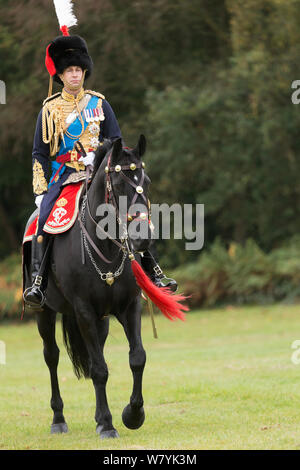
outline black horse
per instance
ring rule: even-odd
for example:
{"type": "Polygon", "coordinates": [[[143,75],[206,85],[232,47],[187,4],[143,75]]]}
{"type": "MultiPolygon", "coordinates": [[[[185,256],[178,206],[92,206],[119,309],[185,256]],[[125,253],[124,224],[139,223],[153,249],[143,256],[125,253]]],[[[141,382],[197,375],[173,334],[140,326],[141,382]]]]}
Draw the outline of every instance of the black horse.
{"type": "MultiPolygon", "coordinates": [[[[106,385],[108,377],[108,370],[103,354],[103,350],[109,329],[109,314],[114,314],[122,325],[129,343],[129,362],[133,377],[133,388],[129,403],[124,409],[122,416],[125,426],[131,429],[137,429],[143,424],[145,416],[143,407],[142,380],[146,357],[141,338],[141,290],[133,273],[132,264],[133,254],[147,249],[151,242],[148,207],[148,189],[150,181],[144,170],[144,165],[141,158],[145,151],[146,140],[142,135],[135,149],[123,148],[121,139],[101,146],[96,153],[93,173],[82,197],[78,219],[69,231],[53,237],[49,267],[49,277],[45,304],[37,313],[38,330],[43,340],[45,361],[50,372],[52,394],[51,399],[51,407],[54,412],[51,433],[67,432],[68,428],[63,413],[63,402],[60,394],[57,373],[59,350],[55,338],[56,312],[62,312],[63,338],[77,377],[92,378],[96,396],[96,430],[101,438],[114,438],[119,436],[113,425],[106,395],[106,385]],[[96,218],[97,208],[105,202],[111,202],[116,212],[116,218],[119,222],[117,239],[109,236],[100,240],[96,232],[100,228],[96,218]],[[128,214],[133,203],[140,203],[146,208],[143,217],[147,236],[127,237],[127,223],[142,213],[128,214]],[[122,219],[118,204],[119,196],[127,196],[127,207],[126,220],[122,219]]],[[[25,288],[32,284],[29,270],[25,282],[25,288]]],[[[31,254],[24,251],[24,263],[27,264],[31,254]]]]}

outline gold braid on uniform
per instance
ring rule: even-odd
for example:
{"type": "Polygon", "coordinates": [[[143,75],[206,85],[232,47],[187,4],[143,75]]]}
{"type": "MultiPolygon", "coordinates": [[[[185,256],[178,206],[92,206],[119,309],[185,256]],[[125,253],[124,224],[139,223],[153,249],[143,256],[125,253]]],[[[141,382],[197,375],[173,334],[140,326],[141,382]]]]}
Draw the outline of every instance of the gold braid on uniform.
{"type": "Polygon", "coordinates": [[[62,111],[60,107],[55,108],[50,110],[46,103],[43,107],[42,116],[42,136],[44,144],[49,144],[50,157],[56,155],[59,150],[60,144],[60,137],[64,140],[63,129],[63,122],[62,111]]]}
{"type": "Polygon", "coordinates": [[[63,89],[61,93],[58,93],[47,98],[43,103],[42,122],[42,132],[43,142],[49,145],[50,156],[54,156],[58,153],[60,145],[60,139],[64,140],[64,131],[68,137],[74,140],[78,140],[84,132],[84,124],[78,105],[79,102],[83,97],[85,93],[83,87],[86,71],[84,70],[82,78],[80,91],[76,97],[68,93],[63,89]],[[79,115],[79,119],[82,125],[82,133],[78,136],[73,136],[67,132],[65,128],[64,115],[65,109],[63,109],[64,105],[64,102],[69,102],[75,106],[79,115]],[[56,98],[61,95],[62,100],[56,104],[56,98]],[[55,98],[55,104],[53,107],[53,101],[55,98]]]}
{"type": "Polygon", "coordinates": [[[36,159],[34,160],[33,169],[33,190],[36,195],[39,195],[47,191],[48,186],[44,173],[41,163],[36,159]]]}
{"type": "Polygon", "coordinates": [[[74,104],[77,112],[78,114],[78,118],[82,126],[81,131],[79,135],[75,136],[69,133],[68,130],[64,129],[65,134],[72,140],[79,140],[80,138],[83,134],[85,130],[84,127],[84,122],[82,116],[81,111],[79,108],[79,103],[85,95],[85,92],[83,88],[81,90],[75,98],[74,95],[71,95],[65,91],[65,89],[62,90],[62,98],[65,100],[70,102],[74,104]]]}

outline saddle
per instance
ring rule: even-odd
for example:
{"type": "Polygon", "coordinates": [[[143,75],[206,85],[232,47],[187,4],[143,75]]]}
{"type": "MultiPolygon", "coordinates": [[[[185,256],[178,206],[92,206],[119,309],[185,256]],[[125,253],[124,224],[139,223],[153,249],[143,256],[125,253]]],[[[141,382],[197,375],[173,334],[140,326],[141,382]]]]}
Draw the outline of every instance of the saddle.
{"type": "MultiPolygon", "coordinates": [[[[79,207],[79,202],[84,184],[83,180],[78,182],[66,185],[63,189],[59,197],[56,201],[46,222],[43,229],[46,232],[53,235],[60,234],[69,230],[73,225],[78,215],[79,207]]],[[[31,216],[27,224],[23,239],[23,244],[27,242],[31,241],[37,230],[37,223],[39,214],[37,209],[31,216]]]]}
{"type": "MultiPolygon", "coordinates": [[[[78,182],[73,182],[64,187],[59,197],[54,205],[43,229],[44,231],[53,235],[60,234],[69,230],[74,224],[78,215],[80,198],[85,183],[82,180],[78,182]]],[[[29,217],[24,233],[22,245],[22,263],[23,293],[27,285],[30,285],[31,246],[31,242],[34,236],[37,232],[38,224],[39,211],[37,208],[29,217]]],[[[23,318],[25,308],[24,299],[21,318],[23,318]]]]}

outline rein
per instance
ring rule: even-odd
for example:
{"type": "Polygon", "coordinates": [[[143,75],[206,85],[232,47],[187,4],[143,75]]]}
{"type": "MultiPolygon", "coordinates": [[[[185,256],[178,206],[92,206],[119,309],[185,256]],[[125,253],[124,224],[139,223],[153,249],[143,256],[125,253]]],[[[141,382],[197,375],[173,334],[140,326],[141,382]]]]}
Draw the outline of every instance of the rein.
{"type": "MultiPolygon", "coordinates": [[[[125,237],[120,242],[112,237],[100,227],[91,213],[88,195],[88,185],[93,169],[91,165],[86,166],[85,193],[80,211],[78,215],[78,219],[82,233],[82,237],[83,243],[95,268],[102,279],[111,284],[111,279],[120,275],[123,269],[125,259],[128,254],[130,260],[135,258],[130,248],[127,232],[125,237]],[[86,209],[89,218],[97,228],[103,231],[106,235],[115,245],[119,247],[119,252],[113,260],[107,259],[94,242],[87,230],[85,226],[85,213],[86,209]],[[86,242],[86,240],[90,243],[97,255],[107,264],[113,263],[119,256],[120,250],[124,251],[121,265],[115,273],[103,273],[99,270],[86,242]]],[[[105,184],[105,202],[111,201],[116,211],[118,223],[121,224],[119,208],[116,199],[112,181],[111,174],[115,172],[119,173],[126,183],[130,184],[134,188],[136,192],[131,202],[131,205],[135,203],[138,195],[141,195],[147,205],[147,199],[143,193],[143,187],[145,176],[143,162],[135,163],[128,165],[117,165],[111,168],[110,163],[112,152],[108,155],[108,164],[105,168],[106,177],[105,184]],[[142,174],[138,184],[132,181],[123,171],[129,170],[133,171],[142,168],[142,174]]],[[[76,142],[80,147],[80,151],[85,157],[85,152],[80,142],[76,142]]],[[[128,215],[126,220],[131,220],[134,218],[128,215]]],[[[83,259],[84,264],[84,249],[82,249],[83,259]]]]}

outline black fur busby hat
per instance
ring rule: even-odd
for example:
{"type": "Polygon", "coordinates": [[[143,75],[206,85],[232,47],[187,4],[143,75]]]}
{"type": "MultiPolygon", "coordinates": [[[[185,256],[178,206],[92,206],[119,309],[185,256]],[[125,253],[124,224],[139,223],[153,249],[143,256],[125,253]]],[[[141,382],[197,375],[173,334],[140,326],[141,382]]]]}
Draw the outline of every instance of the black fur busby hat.
{"type": "Polygon", "coordinates": [[[85,72],[85,78],[88,78],[92,74],[93,64],[91,57],[89,55],[87,45],[84,39],[77,35],[69,35],[69,28],[77,24],[77,20],[73,13],[73,7],[72,0],[53,0],[60,28],[63,35],[56,38],[48,45],[46,50],[45,65],[50,75],[50,79],[48,97],[52,90],[52,84],[53,80],[61,84],[63,84],[58,75],[63,73],[66,68],[70,66],[80,66],[85,72]]]}
{"type": "Polygon", "coordinates": [[[48,58],[52,59],[54,67],[49,71],[55,81],[61,84],[63,84],[58,75],[63,73],[66,68],[70,66],[79,66],[84,70],[86,70],[85,78],[87,78],[91,75],[93,68],[93,63],[88,51],[86,41],[78,35],[71,35],[69,36],[60,36],[54,39],[48,46],[47,51],[48,58]]]}

